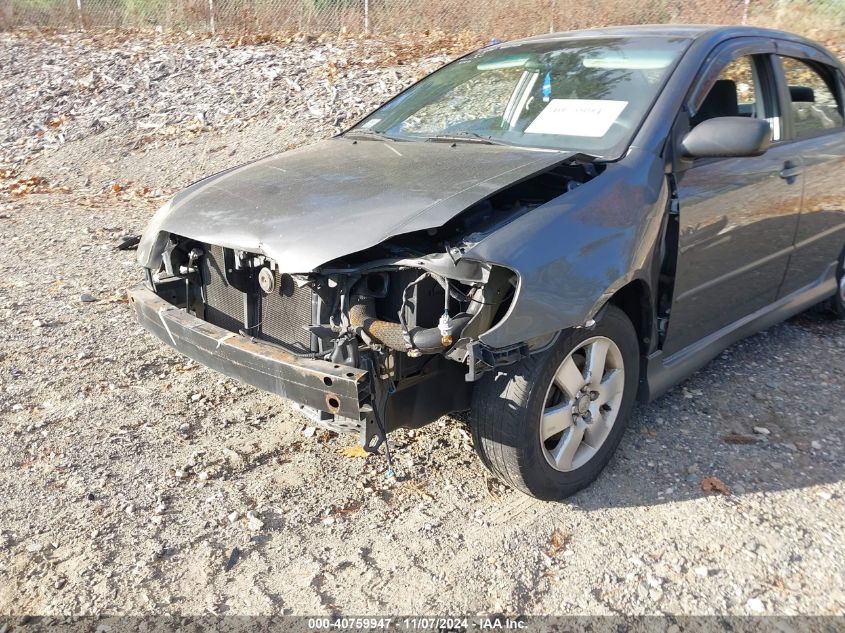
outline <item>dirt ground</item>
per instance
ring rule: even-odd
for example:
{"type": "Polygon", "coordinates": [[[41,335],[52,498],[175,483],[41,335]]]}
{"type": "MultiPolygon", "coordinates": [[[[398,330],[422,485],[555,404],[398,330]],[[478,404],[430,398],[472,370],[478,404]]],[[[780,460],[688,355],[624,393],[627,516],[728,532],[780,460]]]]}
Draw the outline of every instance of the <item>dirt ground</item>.
{"type": "Polygon", "coordinates": [[[476,457],[462,418],[451,416],[417,432],[401,431],[393,437],[399,480],[385,478],[385,459],[346,456],[356,438],[306,430],[309,422],[289,404],[198,367],[146,334],[132,319],[123,291],[141,277],[132,252],[115,250],[122,236],[139,232],[166,196],[201,175],[332,133],[412,79],[460,51],[440,43],[400,60],[375,41],[304,42],[230,47],[223,42],[128,39],[101,41],[0,34],[0,581],[0,614],[379,614],[411,613],[614,614],[845,614],[845,323],[806,313],[737,344],[660,400],[638,408],[616,456],[596,484],[564,503],[543,503],[511,491],[489,476],[476,457]],[[712,476],[725,483],[731,494],[704,493],[701,481],[712,476]]]}

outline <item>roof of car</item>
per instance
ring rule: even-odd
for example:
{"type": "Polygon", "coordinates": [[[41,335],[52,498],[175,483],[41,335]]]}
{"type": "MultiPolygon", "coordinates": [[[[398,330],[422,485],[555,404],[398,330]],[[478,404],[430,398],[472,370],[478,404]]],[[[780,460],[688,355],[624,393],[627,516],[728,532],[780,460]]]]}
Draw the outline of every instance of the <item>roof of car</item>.
{"type": "Polygon", "coordinates": [[[819,43],[798,35],[784,31],[754,26],[734,25],[680,25],[650,25],[616,26],[544,34],[502,43],[498,47],[508,47],[525,43],[540,42],[560,42],[577,39],[612,37],[646,38],[651,37],[674,38],[684,38],[698,41],[704,45],[715,45],[723,41],[738,37],[758,37],[785,40],[811,46],[821,53],[832,64],[838,66],[842,63],[832,53],[819,43]]]}
{"type": "Polygon", "coordinates": [[[539,35],[517,40],[517,42],[548,41],[596,37],[679,37],[693,39],[697,39],[704,36],[719,36],[723,37],[752,36],[774,37],[793,40],[808,41],[799,36],[783,31],[752,26],[698,25],[636,25],[632,26],[618,26],[561,32],[539,35]]]}

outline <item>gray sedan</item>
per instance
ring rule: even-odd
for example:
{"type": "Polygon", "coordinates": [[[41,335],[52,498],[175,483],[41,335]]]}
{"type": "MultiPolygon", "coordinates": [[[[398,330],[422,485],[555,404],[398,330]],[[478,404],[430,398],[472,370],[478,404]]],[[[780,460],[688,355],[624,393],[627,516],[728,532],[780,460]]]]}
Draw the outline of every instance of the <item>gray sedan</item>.
{"type": "Polygon", "coordinates": [[[366,451],[378,452],[392,429],[423,425],[451,412],[469,409],[474,444],[483,462],[499,479],[538,498],[555,499],[573,494],[594,480],[612,456],[636,401],[653,400],[733,342],[814,305],[841,319],[845,314],[845,129],[842,124],[845,75],[839,62],[819,44],[785,33],[751,27],[615,27],[548,35],[487,47],[457,60],[418,82],[338,137],[235,168],[194,183],[155,214],[138,248],[146,280],[130,294],[139,321],[168,345],[220,372],[292,400],[322,426],[357,433],[366,451]]]}

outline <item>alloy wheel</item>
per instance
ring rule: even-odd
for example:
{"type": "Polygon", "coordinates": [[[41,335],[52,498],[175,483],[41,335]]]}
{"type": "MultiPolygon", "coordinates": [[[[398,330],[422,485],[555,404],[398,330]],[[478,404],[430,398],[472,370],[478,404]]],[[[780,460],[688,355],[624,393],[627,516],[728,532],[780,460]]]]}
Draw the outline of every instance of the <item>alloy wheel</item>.
{"type": "Polygon", "coordinates": [[[540,422],[540,440],[544,455],[550,466],[562,472],[568,472],[582,467],[597,453],[607,438],[616,421],[625,386],[624,361],[619,347],[609,338],[598,336],[584,341],[571,351],[559,366],[548,389],[540,422]]]}

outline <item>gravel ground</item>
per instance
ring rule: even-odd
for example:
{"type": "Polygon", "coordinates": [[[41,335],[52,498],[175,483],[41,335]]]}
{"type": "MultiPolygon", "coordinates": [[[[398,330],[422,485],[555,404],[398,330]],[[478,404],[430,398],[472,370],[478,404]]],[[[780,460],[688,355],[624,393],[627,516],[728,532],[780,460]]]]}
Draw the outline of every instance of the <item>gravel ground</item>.
{"type": "Polygon", "coordinates": [[[371,40],[301,41],[232,47],[208,41],[34,39],[0,34],[0,461],[0,614],[309,614],[330,613],[791,614],[845,614],[845,379],[845,324],[805,314],[732,346],[714,362],[656,402],[638,408],[616,457],[596,484],[564,503],[542,503],[507,489],[488,475],[475,456],[462,419],[449,417],[417,432],[399,432],[393,438],[400,480],[386,480],[384,458],[348,456],[355,437],[303,432],[308,422],[288,404],[190,363],[144,333],[131,316],[122,291],[140,278],[132,253],[114,250],[121,236],[139,232],[165,195],[203,174],[331,133],[423,72],[455,55],[466,42],[432,42],[414,53],[371,40]],[[730,494],[702,490],[710,476],[724,483],[730,494]]]}

